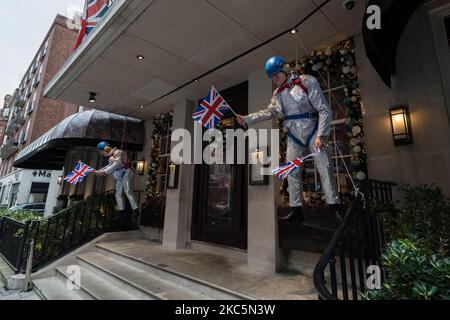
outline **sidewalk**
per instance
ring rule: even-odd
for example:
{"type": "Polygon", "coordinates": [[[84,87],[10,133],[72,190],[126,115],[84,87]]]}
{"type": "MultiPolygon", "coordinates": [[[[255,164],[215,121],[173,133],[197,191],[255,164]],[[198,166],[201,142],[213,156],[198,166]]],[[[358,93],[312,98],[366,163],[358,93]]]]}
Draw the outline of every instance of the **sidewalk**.
{"type": "Polygon", "coordinates": [[[7,291],[3,286],[0,286],[0,301],[5,300],[42,300],[36,295],[35,291],[23,292],[16,290],[11,290],[7,291]]]}

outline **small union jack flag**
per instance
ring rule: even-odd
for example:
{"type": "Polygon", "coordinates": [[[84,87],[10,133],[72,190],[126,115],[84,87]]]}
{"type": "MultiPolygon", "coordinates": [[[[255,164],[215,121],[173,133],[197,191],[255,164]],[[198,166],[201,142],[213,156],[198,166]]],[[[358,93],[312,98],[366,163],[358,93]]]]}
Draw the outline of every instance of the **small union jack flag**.
{"type": "Polygon", "coordinates": [[[301,167],[303,160],[300,158],[292,161],[273,170],[272,173],[276,175],[281,180],[283,180],[290,174],[295,170],[301,167]]]}
{"type": "Polygon", "coordinates": [[[226,111],[231,109],[229,105],[225,101],[213,86],[210,91],[209,96],[203,99],[199,106],[195,111],[192,116],[194,120],[200,122],[204,127],[208,129],[212,129],[216,126],[223,116],[226,111]]]}
{"type": "Polygon", "coordinates": [[[64,179],[67,182],[71,184],[76,184],[82,182],[85,177],[90,173],[94,171],[95,171],[95,169],[87,165],[80,161],[79,161],[76,166],[74,170],[67,175],[64,179]]]}
{"type": "Polygon", "coordinates": [[[299,158],[296,159],[284,165],[278,167],[272,171],[273,174],[278,176],[277,177],[281,180],[283,180],[294,171],[301,167],[305,160],[311,157],[318,155],[320,153],[320,149],[315,153],[313,153],[303,157],[299,158]]]}
{"type": "Polygon", "coordinates": [[[85,6],[83,14],[81,18],[81,28],[77,39],[74,48],[74,50],[80,45],[87,35],[89,35],[92,31],[103,18],[110,6],[108,0],[86,0],[85,6]]]}

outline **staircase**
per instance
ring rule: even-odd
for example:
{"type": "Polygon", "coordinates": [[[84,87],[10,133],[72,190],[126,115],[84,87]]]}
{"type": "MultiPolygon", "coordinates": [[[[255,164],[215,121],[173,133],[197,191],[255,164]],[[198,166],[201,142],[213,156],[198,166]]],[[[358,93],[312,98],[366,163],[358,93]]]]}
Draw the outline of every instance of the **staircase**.
{"type": "MultiPolygon", "coordinates": [[[[76,264],[56,266],[53,275],[33,280],[34,290],[42,299],[49,300],[205,300],[212,299],[227,300],[252,299],[252,297],[229,290],[180,272],[168,269],[164,264],[157,264],[140,259],[136,256],[131,256],[111,248],[112,241],[95,243],[93,249],[76,255],[76,264]],[[80,289],[68,290],[67,283],[72,283],[71,278],[73,274],[74,266],[79,269],[81,277],[80,289]]],[[[151,247],[154,243],[144,240],[136,240],[138,244],[145,244],[151,247]]]]}

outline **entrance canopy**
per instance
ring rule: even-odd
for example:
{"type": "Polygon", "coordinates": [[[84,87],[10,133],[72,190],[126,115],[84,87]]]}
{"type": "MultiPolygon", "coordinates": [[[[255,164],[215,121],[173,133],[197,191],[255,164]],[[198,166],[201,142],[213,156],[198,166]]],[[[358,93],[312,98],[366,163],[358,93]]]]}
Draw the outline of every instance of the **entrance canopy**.
{"type": "Polygon", "coordinates": [[[75,114],[68,117],[19,152],[13,165],[19,168],[59,170],[63,167],[67,151],[78,146],[95,146],[101,141],[108,141],[114,146],[120,147],[123,141],[124,149],[129,150],[142,151],[145,139],[145,127],[143,122],[137,119],[118,115],[96,110],[90,110],[84,112],[75,114]]]}
{"type": "MultiPolygon", "coordinates": [[[[273,55],[281,55],[288,60],[293,60],[296,55],[295,36],[288,31],[300,22],[304,21],[297,29],[297,35],[309,51],[325,45],[330,45],[361,32],[361,23],[364,13],[364,1],[357,1],[354,10],[343,9],[342,1],[292,0],[265,0],[251,1],[193,0],[188,1],[170,0],[146,0],[134,1],[116,0],[104,18],[77,49],[47,86],[44,94],[48,97],[80,105],[89,105],[89,92],[97,92],[96,101],[92,106],[98,109],[119,114],[128,114],[132,111],[134,117],[145,119],[160,112],[168,110],[172,105],[186,99],[194,101],[205,96],[212,85],[221,90],[247,80],[249,73],[264,66],[267,59],[273,55]],[[269,39],[287,30],[282,36],[267,43],[269,39]],[[258,46],[256,50],[244,55],[249,50],[258,46]],[[324,6],[319,9],[320,4],[325,2],[324,6]],[[201,78],[208,71],[212,72],[201,78]],[[147,106],[141,110],[140,105],[147,106]]],[[[299,43],[298,48],[299,57],[306,55],[299,43]]]]}

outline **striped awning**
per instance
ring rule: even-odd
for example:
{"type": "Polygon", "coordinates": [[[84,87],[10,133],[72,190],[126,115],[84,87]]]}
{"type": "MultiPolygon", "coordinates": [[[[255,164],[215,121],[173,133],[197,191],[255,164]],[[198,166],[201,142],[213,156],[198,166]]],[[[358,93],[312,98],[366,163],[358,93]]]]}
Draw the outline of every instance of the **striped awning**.
{"type": "Polygon", "coordinates": [[[20,151],[17,155],[13,166],[20,168],[58,170],[63,168],[67,151],[78,146],[95,146],[101,141],[107,141],[114,146],[121,147],[123,142],[124,150],[129,150],[142,151],[145,140],[145,129],[144,122],[141,120],[96,110],[87,111],[71,115],[20,151]]]}

